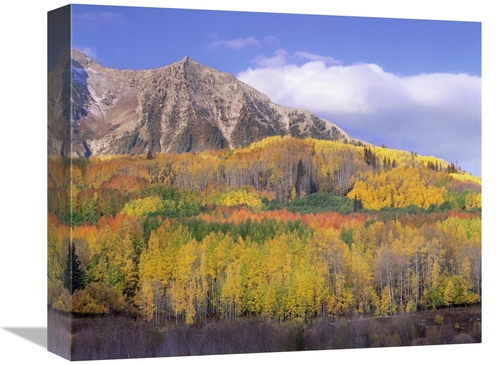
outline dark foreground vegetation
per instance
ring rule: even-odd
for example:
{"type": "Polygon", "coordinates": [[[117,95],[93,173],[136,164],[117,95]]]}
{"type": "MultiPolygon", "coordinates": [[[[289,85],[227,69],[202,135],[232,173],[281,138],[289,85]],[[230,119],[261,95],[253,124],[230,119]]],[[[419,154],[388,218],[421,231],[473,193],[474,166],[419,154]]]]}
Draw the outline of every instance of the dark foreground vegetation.
{"type": "Polygon", "coordinates": [[[52,330],[52,335],[48,340],[49,350],[56,350],[55,346],[68,345],[68,349],[61,354],[69,356],[70,329],[72,326],[71,360],[89,360],[127,358],[184,356],[316,350],[454,344],[481,343],[481,306],[441,309],[384,317],[348,316],[333,320],[323,320],[317,319],[306,322],[290,321],[282,322],[244,318],[231,321],[214,321],[202,326],[193,326],[169,324],[160,328],[144,321],[122,316],[73,317],[71,326],[69,316],[53,311],[49,311],[49,326],[52,330]]]}

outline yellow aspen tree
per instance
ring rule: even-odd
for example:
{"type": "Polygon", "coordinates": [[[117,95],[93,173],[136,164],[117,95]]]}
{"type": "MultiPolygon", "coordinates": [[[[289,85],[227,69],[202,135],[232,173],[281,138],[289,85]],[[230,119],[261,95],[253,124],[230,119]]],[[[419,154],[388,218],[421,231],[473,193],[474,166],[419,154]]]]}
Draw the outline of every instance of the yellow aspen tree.
{"type": "Polygon", "coordinates": [[[226,269],[226,277],[223,285],[221,289],[221,294],[220,298],[222,306],[223,311],[226,318],[230,319],[236,317],[238,313],[238,299],[241,294],[241,289],[240,268],[238,260],[232,260],[226,269]]]}
{"type": "Polygon", "coordinates": [[[264,295],[263,291],[266,284],[266,265],[267,265],[263,250],[256,242],[250,242],[247,247],[246,254],[247,259],[246,264],[246,273],[247,277],[246,282],[246,287],[247,305],[250,311],[257,314],[263,312],[264,303],[263,299],[264,295]]]}
{"type": "Polygon", "coordinates": [[[201,285],[199,275],[199,256],[200,252],[197,249],[197,242],[193,239],[179,249],[176,264],[172,278],[172,283],[170,290],[174,312],[177,315],[183,314],[185,319],[185,324],[193,324],[195,315],[197,311],[196,303],[199,298],[199,288],[201,285]]]}
{"type": "Polygon", "coordinates": [[[425,278],[423,292],[424,298],[430,290],[434,287],[438,286],[442,273],[443,275],[444,260],[443,256],[444,252],[439,241],[435,236],[429,241],[427,241],[426,270],[427,274],[425,278]]]}
{"type": "Polygon", "coordinates": [[[419,303],[420,305],[420,300],[423,294],[422,286],[423,278],[423,269],[425,266],[425,262],[424,260],[426,252],[426,247],[425,240],[421,235],[416,235],[410,242],[409,246],[411,250],[412,254],[412,285],[413,283],[412,291],[414,295],[413,299],[416,307],[419,303]]]}
{"type": "Polygon", "coordinates": [[[395,283],[396,287],[394,300],[396,301],[400,312],[416,309],[414,306],[408,306],[409,297],[408,294],[408,287],[410,283],[409,269],[411,264],[407,246],[404,240],[401,237],[396,239],[392,242],[391,247],[394,257],[394,267],[395,283]]]}
{"type": "Polygon", "coordinates": [[[165,300],[165,288],[167,283],[165,279],[165,269],[163,265],[160,244],[156,231],[152,231],[148,243],[148,248],[143,251],[141,255],[138,267],[139,273],[139,294],[137,300],[139,305],[146,317],[148,321],[155,319],[155,324],[158,325],[160,320],[160,312],[162,304],[165,300]]]}
{"type": "MultiPolygon", "coordinates": [[[[139,307],[140,307],[147,321],[151,321],[153,319],[155,311],[156,311],[155,300],[154,286],[148,278],[144,278],[141,282],[140,296],[138,300],[139,307]]],[[[155,323],[158,324],[158,322],[155,323]]]]}
{"type": "Polygon", "coordinates": [[[202,286],[203,292],[207,294],[204,299],[205,313],[207,315],[215,310],[214,306],[215,302],[215,288],[217,281],[217,264],[215,250],[219,237],[222,239],[222,233],[218,234],[213,232],[204,237],[201,243],[202,254],[201,252],[200,274],[202,279],[202,286]]]}
{"type": "Polygon", "coordinates": [[[381,297],[379,307],[377,311],[379,316],[385,316],[391,313],[392,308],[392,304],[391,291],[388,284],[383,289],[381,295],[381,297]]]}
{"type": "Polygon", "coordinates": [[[353,310],[357,313],[370,313],[374,296],[376,296],[375,290],[373,284],[373,279],[372,268],[369,256],[354,250],[350,254],[350,263],[349,263],[351,275],[350,280],[352,284],[352,290],[354,302],[353,310]]]}
{"type": "Polygon", "coordinates": [[[383,310],[388,310],[383,314],[393,314],[392,309],[394,305],[395,288],[397,276],[396,267],[396,256],[391,248],[388,244],[384,244],[377,250],[375,264],[381,295],[381,305],[385,305],[388,300],[387,308],[383,310]],[[389,297],[383,297],[387,288],[389,297]]]}
{"type": "Polygon", "coordinates": [[[292,258],[288,246],[288,241],[294,238],[287,235],[284,235],[265,242],[263,248],[266,259],[265,260],[266,263],[265,274],[267,284],[264,302],[264,313],[269,317],[276,317],[279,313],[279,308],[284,300],[284,295],[287,282],[290,276],[292,258]]]}
{"type": "Polygon", "coordinates": [[[334,287],[328,299],[328,311],[330,316],[334,317],[348,314],[350,309],[354,306],[354,298],[351,287],[347,285],[346,277],[343,273],[339,273],[335,275],[334,282],[334,287]]]}

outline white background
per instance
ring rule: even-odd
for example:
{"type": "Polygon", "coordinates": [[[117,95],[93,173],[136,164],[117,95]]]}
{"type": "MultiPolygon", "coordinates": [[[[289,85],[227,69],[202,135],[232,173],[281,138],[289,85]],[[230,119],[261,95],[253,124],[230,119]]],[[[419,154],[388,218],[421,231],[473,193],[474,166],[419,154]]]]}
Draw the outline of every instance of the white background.
{"type": "MultiPolygon", "coordinates": [[[[40,335],[46,327],[46,106],[47,12],[68,3],[58,1],[13,1],[2,9],[0,71],[1,81],[0,150],[0,228],[0,362],[4,364],[63,363],[67,361],[48,352],[44,346],[46,338],[40,335]],[[12,333],[29,327],[37,340],[33,341],[12,333]]],[[[353,364],[364,361],[373,364],[400,363],[404,364],[471,363],[497,364],[498,341],[500,330],[496,306],[499,292],[497,264],[499,243],[494,234],[497,199],[494,181],[498,168],[495,124],[498,120],[498,68],[500,64],[498,55],[500,30],[495,2],[488,0],[465,1],[439,0],[400,1],[376,0],[325,1],[321,0],[289,1],[252,0],[248,2],[188,0],[157,1],[149,0],[124,0],[100,2],[79,1],[80,4],[122,5],[299,13],[474,21],[482,21],[483,39],[483,246],[483,344],[353,350],[324,351],[265,354],[101,361],[100,364],[155,364],[167,361],[171,364],[220,364],[266,362],[297,364],[320,362],[353,364]]]]}

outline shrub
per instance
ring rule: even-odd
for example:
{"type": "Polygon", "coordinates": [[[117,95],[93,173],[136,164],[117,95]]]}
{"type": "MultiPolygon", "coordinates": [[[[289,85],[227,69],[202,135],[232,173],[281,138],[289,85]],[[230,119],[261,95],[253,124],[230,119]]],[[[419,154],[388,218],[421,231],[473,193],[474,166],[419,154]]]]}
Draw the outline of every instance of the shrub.
{"type": "Polygon", "coordinates": [[[442,325],[444,320],[444,317],[442,315],[436,314],[434,322],[438,325],[442,325]]]}

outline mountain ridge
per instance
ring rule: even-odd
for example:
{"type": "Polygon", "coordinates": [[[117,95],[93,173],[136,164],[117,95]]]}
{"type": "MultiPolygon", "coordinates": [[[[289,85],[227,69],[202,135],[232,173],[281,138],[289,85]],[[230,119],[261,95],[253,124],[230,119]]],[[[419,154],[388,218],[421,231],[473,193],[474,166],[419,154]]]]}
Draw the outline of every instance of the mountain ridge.
{"type": "Polygon", "coordinates": [[[73,49],[70,54],[65,55],[56,69],[48,74],[48,151],[50,155],[87,157],[94,155],[144,154],[150,152],[195,152],[205,150],[241,147],[270,136],[290,136],[300,138],[310,137],[329,140],[355,140],[338,126],[303,109],[292,108],[274,103],[265,95],[239,80],[232,74],[219,71],[199,63],[187,56],[179,61],[159,68],[140,70],[121,70],[103,66],[77,49],[73,49]]]}

